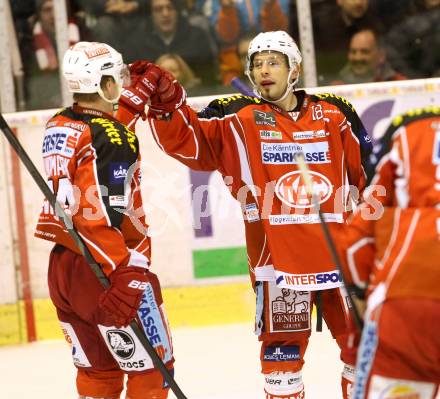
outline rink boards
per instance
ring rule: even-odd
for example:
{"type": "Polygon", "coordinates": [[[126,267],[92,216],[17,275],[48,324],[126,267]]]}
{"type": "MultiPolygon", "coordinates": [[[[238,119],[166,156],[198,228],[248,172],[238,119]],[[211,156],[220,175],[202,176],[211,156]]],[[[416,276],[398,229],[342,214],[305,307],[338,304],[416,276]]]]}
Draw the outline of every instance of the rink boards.
{"type": "MultiPolygon", "coordinates": [[[[172,325],[185,326],[245,321],[252,319],[253,295],[248,281],[243,228],[240,209],[230,196],[218,173],[193,172],[161,152],[153,141],[146,123],[141,121],[137,127],[143,157],[142,168],[142,191],[153,242],[153,269],[159,276],[164,289],[164,297],[172,325]]],[[[26,341],[25,314],[22,307],[23,287],[31,287],[37,340],[59,336],[53,309],[48,300],[46,277],[47,258],[52,244],[33,238],[33,231],[42,201],[42,195],[28,174],[12,155],[9,145],[3,139],[0,155],[0,166],[5,173],[0,173],[0,238],[0,345],[26,341]],[[23,268],[28,264],[30,280],[23,279],[23,268]]],[[[318,88],[308,91],[322,93],[329,92],[345,97],[354,105],[374,141],[379,138],[393,117],[412,108],[440,104],[440,79],[421,80],[318,88]]],[[[16,129],[19,139],[40,171],[42,171],[41,146],[45,123],[55,110],[7,114],[8,123],[16,129]]],[[[189,100],[196,109],[206,106],[212,97],[197,97],[189,100]]]]}

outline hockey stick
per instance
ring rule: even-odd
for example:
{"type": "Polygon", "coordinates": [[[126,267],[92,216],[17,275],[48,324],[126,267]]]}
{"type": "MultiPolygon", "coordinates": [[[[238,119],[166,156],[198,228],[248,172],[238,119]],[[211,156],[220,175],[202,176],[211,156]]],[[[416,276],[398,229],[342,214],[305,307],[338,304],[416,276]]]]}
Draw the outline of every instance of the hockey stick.
{"type": "MultiPolygon", "coordinates": [[[[86,259],[101,284],[104,288],[108,288],[110,285],[109,281],[99,265],[98,265],[81,237],[76,230],[71,219],[66,213],[58,202],[55,195],[54,195],[13,132],[0,112],[0,129],[31,175],[35,182],[51,205],[55,210],[57,216],[61,218],[71,237],[74,241],[81,253],[86,259]]],[[[155,367],[160,371],[164,379],[170,387],[178,399],[187,399],[169,371],[137,323],[134,319],[129,325],[151,358],[155,367]]]]}
{"type": "Polygon", "coordinates": [[[250,87],[239,78],[238,77],[234,77],[231,81],[231,85],[234,87],[242,94],[253,97],[256,97],[256,95],[250,87]]]}
{"type": "Polygon", "coordinates": [[[361,333],[363,326],[363,321],[359,311],[353,299],[347,283],[340,258],[333,238],[326,222],[320,208],[318,199],[316,195],[313,191],[313,185],[309,169],[305,161],[304,154],[300,153],[296,158],[301,174],[305,183],[307,192],[312,198],[312,202],[314,206],[318,211],[320,222],[325,238],[328,247],[331,253],[332,258],[338,270],[347,293],[347,297],[349,302],[349,308],[354,320],[356,326],[361,333]]]}
{"type": "MultiPolygon", "coordinates": [[[[313,191],[313,187],[308,167],[305,161],[304,156],[302,153],[297,158],[301,174],[306,184],[306,188],[309,195],[311,195],[315,207],[318,211],[320,221],[328,247],[331,253],[333,261],[335,264],[340,274],[343,283],[347,291],[350,308],[355,324],[359,331],[362,331],[363,326],[363,322],[358,309],[355,304],[348,287],[339,256],[332,236],[327,224],[320,210],[317,198],[313,191]]],[[[238,77],[234,77],[231,81],[231,85],[233,86],[242,94],[255,97],[255,93],[238,77]]]]}

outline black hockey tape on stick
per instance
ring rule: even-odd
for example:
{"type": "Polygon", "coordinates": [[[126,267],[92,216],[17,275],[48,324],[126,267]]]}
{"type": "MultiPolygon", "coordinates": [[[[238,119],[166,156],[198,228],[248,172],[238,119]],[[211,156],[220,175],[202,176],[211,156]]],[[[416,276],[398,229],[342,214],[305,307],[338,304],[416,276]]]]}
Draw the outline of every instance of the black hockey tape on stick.
{"type": "MultiPolygon", "coordinates": [[[[108,278],[94,259],[83,240],[74,227],[71,219],[65,212],[41,175],[0,112],[0,129],[31,175],[35,182],[51,205],[55,210],[57,216],[61,218],[68,231],[78,248],[89,264],[98,279],[104,288],[108,288],[110,285],[108,278]]],[[[160,371],[164,379],[170,387],[177,399],[187,399],[169,371],[137,323],[134,319],[129,325],[151,358],[155,367],[160,371]]]]}
{"type": "Polygon", "coordinates": [[[326,222],[320,209],[318,198],[313,191],[313,186],[308,167],[305,161],[304,154],[302,153],[297,155],[297,160],[301,175],[305,183],[308,194],[311,195],[314,206],[318,211],[320,222],[325,238],[328,247],[331,253],[333,261],[335,264],[340,274],[344,286],[346,290],[349,303],[349,308],[354,320],[357,329],[361,332],[363,328],[363,321],[359,311],[352,297],[352,293],[347,282],[338,253],[333,238],[326,222]]]}
{"type": "Polygon", "coordinates": [[[238,77],[234,77],[231,81],[231,85],[237,89],[240,93],[249,96],[256,97],[256,95],[250,87],[246,84],[239,78],[238,77]]]}

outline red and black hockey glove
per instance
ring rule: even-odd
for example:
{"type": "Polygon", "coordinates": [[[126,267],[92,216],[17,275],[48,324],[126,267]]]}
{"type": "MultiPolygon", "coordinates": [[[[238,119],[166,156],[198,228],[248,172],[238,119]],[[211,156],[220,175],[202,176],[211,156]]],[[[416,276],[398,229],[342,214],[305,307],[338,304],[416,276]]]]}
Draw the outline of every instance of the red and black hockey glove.
{"type": "Polygon", "coordinates": [[[150,103],[149,116],[154,116],[167,114],[173,112],[186,103],[186,92],[179,82],[169,72],[162,70],[162,74],[158,82],[158,86],[156,92],[156,94],[151,97],[150,103]]]}
{"type": "Polygon", "coordinates": [[[137,61],[129,66],[131,81],[130,87],[135,89],[146,98],[149,98],[156,93],[158,87],[158,83],[162,75],[163,71],[161,68],[152,63],[148,61],[137,61]]]}
{"type": "Polygon", "coordinates": [[[144,120],[146,119],[145,106],[148,102],[148,98],[143,95],[140,91],[132,87],[126,87],[122,89],[121,95],[119,101],[120,105],[127,110],[133,116],[131,117],[136,117],[140,116],[144,120]]]}
{"type": "Polygon", "coordinates": [[[147,105],[151,96],[156,93],[160,76],[162,71],[155,65],[148,61],[137,61],[129,66],[131,81],[130,86],[123,88],[120,99],[120,103],[134,115],[140,115],[144,121],[146,117],[145,110],[145,105],[147,105]]]}
{"type": "Polygon", "coordinates": [[[146,285],[149,280],[147,269],[135,266],[121,266],[111,273],[109,277],[111,285],[101,295],[99,301],[99,305],[105,312],[107,317],[106,321],[118,328],[128,325],[136,316],[146,285]]]}

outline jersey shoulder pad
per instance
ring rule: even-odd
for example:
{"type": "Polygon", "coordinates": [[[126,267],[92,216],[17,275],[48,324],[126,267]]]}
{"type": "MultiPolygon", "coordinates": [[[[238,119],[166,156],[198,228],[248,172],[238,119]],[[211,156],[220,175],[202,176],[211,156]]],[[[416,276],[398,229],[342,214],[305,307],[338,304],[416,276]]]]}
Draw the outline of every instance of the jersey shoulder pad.
{"type": "Polygon", "coordinates": [[[400,127],[405,126],[415,121],[431,117],[436,117],[440,116],[440,106],[436,106],[429,106],[422,108],[418,108],[412,109],[403,114],[399,115],[393,119],[390,126],[388,130],[395,131],[399,129],[400,127]]]}
{"type": "Polygon", "coordinates": [[[233,96],[221,98],[212,101],[208,106],[198,113],[198,116],[204,118],[208,118],[223,117],[232,114],[237,113],[246,106],[258,104],[262,104],[262,100],[256,97],[248,96],[239,94],[233,96]]]}
{"type": "Polygon", "coordinates": [[[116,120],[103,117],[91,117],[88,123],[90,127],[91,132],[94,142],[104,144],[108,143],[116,145],[121,150],[129,147],[134,154],[138,154],[139,146],[137,138],[134,132],[129,129],[118,121],[116,120]]]}
{"type": "Polygon", "coordinates": [[[58,111],[52,118],[54,118],[59,117],[57,116],[64,117],[70,119],[82,120],[82,118],[78,114],[73,111],[72,107],[67,107],[58,111]]]}
{"type": "Polygon", "coordinates": [[[416,121],[431,117],[436,117],[440,116],[440,106],[428,106],[428,107],[412,109],[394,118],[383,135],[375,146],[374,151],[372,155],[376,164],[382,159],[384,155],[388,153],[391,149],[394,137],[397,131],[401,128],[407,126],[416,121]]]}
{"type": "Polygon", "coordinates": [[[311,101],[324,101],[334,105],[341,109],[344,113],[347,111],[351,111],[352,113],[356,113],[356,112],[352,104],[345,98],[341,96],[336,95],[332,93],[318,93],[310,95],[311,101]]]}

